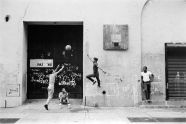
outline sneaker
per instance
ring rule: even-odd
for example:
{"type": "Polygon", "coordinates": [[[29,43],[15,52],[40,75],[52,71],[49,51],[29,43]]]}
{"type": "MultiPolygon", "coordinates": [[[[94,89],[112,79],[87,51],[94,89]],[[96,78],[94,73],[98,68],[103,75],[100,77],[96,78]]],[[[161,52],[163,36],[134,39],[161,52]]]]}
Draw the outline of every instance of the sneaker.
{"type": "Polygon", "coordinates": [[[67,105],[68,107],[69,110],[71,107],[71,105],[70,104],[67,105]]]}
{"type": "Polygon", "coordinates": [[[93,86],[96,82],[95,80],[93,83],[93,86]]]}
{"type": "Polygon", "coordinates": [[[148,103],[152,103],[149,99],[148,103]]]}
{"type": "Polygon", "coordinates": [[[48,109],[48,105],[46,103],[44,106],[47,111],[48,109]]]}

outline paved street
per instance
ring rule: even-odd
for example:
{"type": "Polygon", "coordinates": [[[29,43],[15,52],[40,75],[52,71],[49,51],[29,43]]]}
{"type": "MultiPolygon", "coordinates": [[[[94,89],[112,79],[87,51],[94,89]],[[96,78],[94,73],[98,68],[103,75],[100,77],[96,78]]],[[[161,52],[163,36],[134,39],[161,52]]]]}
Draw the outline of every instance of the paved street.
{"type": "Polygon", "coordinates": [[[73,123],[78,124],[103,123],[112,124],[116,124],[120,123],[125,124],[144,124],[142,123],[149,124],[147,123],[154,124],[152,123],[161,124],[170,124],[186,123],[186,108],[155,108],[133,107],[89,107],[81,105],[76,105],[72,103],[70,110],[67,106],[59,106],[57,100],[53,100],[51,104],[49,106],[49,110],[47,111],[44,109],[43,104],[45,103],[45,99],[40,101],[35,101],[29,102],[24,105],[18,107],[12,108],[0,108],[0,123],[5,123],[28,124],[33,124],[31,123],[40,124],[59,124],[57,123],[62,124],[65,122],[65,124],[69,124],[73,123]]]}

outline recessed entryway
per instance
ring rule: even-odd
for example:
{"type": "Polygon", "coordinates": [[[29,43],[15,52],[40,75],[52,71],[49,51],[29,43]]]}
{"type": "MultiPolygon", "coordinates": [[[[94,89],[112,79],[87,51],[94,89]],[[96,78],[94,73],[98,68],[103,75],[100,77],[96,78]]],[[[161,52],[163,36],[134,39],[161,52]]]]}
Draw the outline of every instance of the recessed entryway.
{"type": "Polygon", "coordinates": [[[27,29],[26,27],[27,33],[28,50],[27,65],[27,99],[40,99],[47,98],[48,74],[51,73],[51,69],[55,68],[59,65],[65,64],[66,66],[65,71],[58,75],[56,79],[55,87],[54,98],[57,98],[60,91],[64,86],[69,93],[70,98],[78,98],[83,99],[83,82],[82,78],[83,74],[83,22],[56,23],[39,23],[26,23],[27,29]],[[66,45],[70,45],[71,49],[70,53],[64,50],[66,45]],[[67,52],[69,55],[67,58],[67,52]]]}
{"type": "Polygon", "coordinates": [[[166,87],[167,99],[173,99],[175,100],[186,99],[186,53],[186,44],[174,43],[168,43],[164,45],[166,46],[165,47],[166,53],[165,51],[166,59],[166,87]]]}

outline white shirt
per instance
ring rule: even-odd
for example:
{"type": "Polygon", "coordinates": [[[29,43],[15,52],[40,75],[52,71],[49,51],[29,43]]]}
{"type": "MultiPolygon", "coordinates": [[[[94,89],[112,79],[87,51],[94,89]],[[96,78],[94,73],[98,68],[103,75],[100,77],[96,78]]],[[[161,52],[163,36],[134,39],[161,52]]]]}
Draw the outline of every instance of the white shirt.
{"type": "Polygon", "coordinates": [[[58,73],[53,73],[49,75],[49,84],[48,88],[50,89],[54,88],[55,78],[57,74],[58,73]]]}
{"type": "Polygon", "coordinates": [[[149,71],[148,70],[145,74],[145,72],[141,72],[141,76],[143,77],[143,81],[145,82],[150,81],[150,76],[153,74],[149,71]]]}

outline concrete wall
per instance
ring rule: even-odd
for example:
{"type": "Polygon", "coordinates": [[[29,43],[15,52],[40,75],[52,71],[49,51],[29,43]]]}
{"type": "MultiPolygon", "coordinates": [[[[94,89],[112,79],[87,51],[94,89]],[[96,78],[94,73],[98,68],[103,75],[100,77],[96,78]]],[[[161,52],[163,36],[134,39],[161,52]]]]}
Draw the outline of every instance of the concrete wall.
{"type": "Polygon", "coordinates": [[[84,102],[86,96],[86,105],[95,106],[95,105],[102,106],[133,106],[139,103],[141,100],[140,83],[137,81],[140,80],[141,62],[141,37],[140,21],[142,8],[146,0],[94,0],[84,0],[80,1],[74,0],[18,0],[14,1],[10,0],[2,0],[1,28],[0,29],[1,34],[0,43],[0,83],[0,105],[1,107],[5,106],[4,101],[7,100],[7,107],[21,105],[26,98],[26,70],[27,72],[26,63],[27,54],[26,49],[27,44],[23,22],[31,21],[38,22],[68,22],[83,21],[84,29],[83,43],[84,47],[83,60],[83,69],[84,77],[83,75],[84,90],[83,88],[84,102]],[[107,51],[103,50],[103,24],[127,24],[129,27],[129,48],[125,51],[107,51]],[[93,86],[85,77],[87,74],[92,73],[92,63],[87,59],[87,54],[93,57],[95,56],[99,58],[99,66],[112,75],[105,75],[100,71],[101,86],[100,90],[96,85],[93,86]],[[6,97],[6,88],[8,83],[20,85],[20,96],[16,97],[6,97]],[[4,18],[7,14],[11,16],[9,22],[4,22],[4,18]],[[105,95],[101,94],[103,90],[107,91],[105,95]]]}
{"type": "Polygon", "coordinates": [[[106,71],[111,73],[111,75],[105,75],[100,71],[101,84],[102,88],[97,88],[97,86],[92,86],[92,83],[86,79],[84,79],[85,89],[86,103],[87,105],[96,106],[132,106],[136,104],[141,100],[140,95],[138,79],[140,79],[141,55],[140,27],[140,16],[142,8],[143,2],[124,0],[126,1],[119,1],[109,2],[111,1],[103,2],[93,2],[91,7],[86,7],[92,10],[90,14],[86,19],[85,24],[85,37],[84,44],[85,42],[84,59],[84,75],[92,73],[92,63],[87,59],[86,54],[88,54],[91,56],[97,56],[99,59],[99,65],[106,71]],[[128,24],[129,28],[129,49],[126,51],[107,51],[103,50],[103,24],[128,24]],[[104,90],[106,91],[106,95],[103,95],[102,92],[104,90]]]}
{"type": "Polygon", "coordinates": [[[155,74],[155,80],[153,83],[152,91],[153,89],[152,99],[156,101],[164,101],[166,96],[165,93],[165,48],[164,44],[166,43],[173,42],[186,42],[186,34],[185,36],[186,28],[186,22],[185,24],[186,16],[186,1],[184,0],[150,0],[146,5],[144,8],[142,16],[142,66],[147,65],[151,71],[155,74]]]}
{"type": "Polygon", "coordinates": [[[26,51],[26,47],[23,47],[23,46],[25,42],[24,37],[23,22],[23,18],[26,7],[28,1],[21,1],[23,0],[16,1],[6,0],[2,0],[0,5],[1,5],[1,20],[0,24],[1,26],[0,30],[1,34],[0,41],[0,71],[0,106],[2,107],[6,107],[4,106],[10,107],[14,106],[21,105],[25,98],[26,94],[25,90],[26,88],[25,84],[26,84],[25,79],[26,71],[25,65],[24,67],[26,60],[24,56],[23,58],[23,54],[25,56],[26,51]],[[19,90],[20,94],[19,96],[7,97],[7,89],[9,88],[9,84],[15,84],[20,86],[19,90]],[[9,21],[7,22],[6,23],[5,18],[8,14],[9,16],[9,21]]]}

